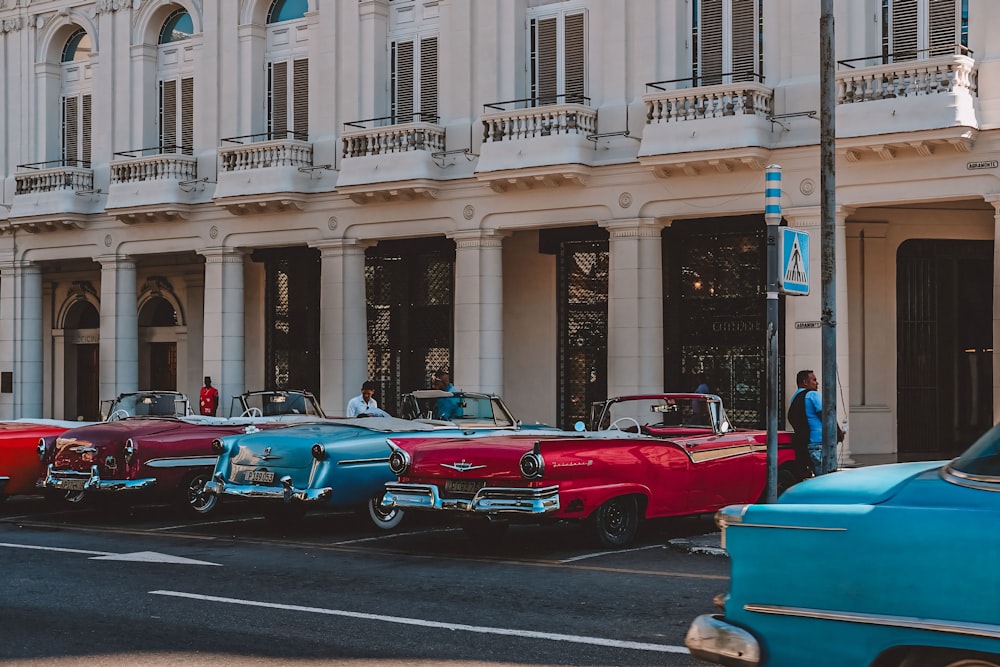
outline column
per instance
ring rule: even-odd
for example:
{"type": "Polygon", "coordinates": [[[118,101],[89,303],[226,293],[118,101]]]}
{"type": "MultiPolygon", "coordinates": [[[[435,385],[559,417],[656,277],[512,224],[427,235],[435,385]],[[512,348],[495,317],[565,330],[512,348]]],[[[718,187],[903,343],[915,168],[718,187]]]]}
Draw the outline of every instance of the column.
{"type": "Polygon", "coordinates": [[[113,398],[123,392],[129,392],[138,390],[138,331],[136,265],[131,257],[112,255],[95,258],[101,265],[101,297],[99,361],[100,375],[100,400],[113,398]]]}
{"type": "Polygon", "coordinates": [[[0,263],[0,372],[12,373],[12,392],[0,394],[0,419],[43,418],[43,346],[42,323],[42,286],[40,269],[32,263],[9,259],[0,263]]]}
{"type": "MultiPolygon", "coordinates": [[[[783,410],[787,411],[789,400],[795,390],[795,374],[799,369],[813,369],[822,383],[822,358],[821,329],[817,323],[821,322],[821,242],[820,235],[821,207],[797,207],[783,210],[783,216],[789,226],[809,231],[809,253],[810,293],[806,296],[788,296],[785,300],[785,357],[783,398],[783,410]]],[[[847,248],[846,219],[852,211],[845,207],[837,207],[835,214],[835,269],[836,311],[832,317],[836,328],[837,404],[837,421],[850,420],[850,350],[847,281],[847,248]]],[[[848,436],[838,449],[838,463],[841,467],[854,464],[850,450],[848,436]]]]}
{"type": "MultiPolygon", "coordinates": [[[[0,374],[9,374],[13,379],[15,364],[15,333],[18,320],[15,309],[15,275],[13,258],[14,252],[2,252],[0,256],[0,374]]],[[[12,384],[9,389],[0,393],[0,420],[9,420],[15,418],[14,405],[15,395],[12,384]]]]}
{"type": "Polygon", "coordinates": [[[662,270],[662,230],[665,222],[652,218],[634,218],[607,221],[600,224],[610,232],[609,253],[608,345],[608,396],[635,393],[658,393],[664,390],[664,356],[662,270]]]}
{"type": "Polygon", "coordinates": [[[456,243],[454,310],[454,365],[451,378],[455,386],[466,390],[503,394],[503,312],[502,269],[502,240],[508,234],[494,230],[474,230],[449,235],[456,243]]]}
{"type": "MultiPolygon", "coordinates": [[[[203,376],[211,376],[220,396],[220,415],[227,414],[233,397],[246,391],[245,383],[244,262],[244,252],[229,248],[215,247],[199,251],[205,258],[203,365],[203,376]]],[[[192,404],[196,403],[196,396],[191,396],[192,404]]]]}
{"type": "Polygon", "coordinates": [[[321,386],[319,398],[325,412],[330,415],[341,415],[345,413],[347,401],[357,393],[363,381],[368,379],[367,307],[365,287],[365,249],[368,244],[357,240],[345,239],[312,244],[321,251],[320,340],[321,386]]]}
{"type": "Polygon", "coordinates": [[[993,416],[994,422],[1000,420],[1000,194],[985,196],[986,201],[994,206],[994,261],[992,293],[992,334],[993,350],[992,357],[993,379],[993,416]]]}

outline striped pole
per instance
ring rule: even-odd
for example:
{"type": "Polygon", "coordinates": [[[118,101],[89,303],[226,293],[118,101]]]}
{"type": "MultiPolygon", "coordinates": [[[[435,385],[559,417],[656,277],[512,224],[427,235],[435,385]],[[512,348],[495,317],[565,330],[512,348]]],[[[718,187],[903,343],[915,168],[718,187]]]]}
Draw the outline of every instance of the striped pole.
{"type": "Polygon", "coordinates": [[[778,228],[781,222],[781,168],[778,164],[767,165],[765,179],[765,202],[764,213],[767,231],[766,274],[767,278],[766,293],[767,409],[767,430],[766,451],[767,455],[766,476],[766,501],[770,503],[776,502],[778,477],[777,464],[778,458],[777,435],[779,402],[780,398],[778,353],[779,349],[779,318],[778,297],[779,285],[778,228]]]}
{"type": "Polygon", "coordinates": [[[768,225],[780,225],[781,217],[781,191],[782,169],[780,165],[772,164],[766,167],[765,182],[765,220],[768,225]]]}

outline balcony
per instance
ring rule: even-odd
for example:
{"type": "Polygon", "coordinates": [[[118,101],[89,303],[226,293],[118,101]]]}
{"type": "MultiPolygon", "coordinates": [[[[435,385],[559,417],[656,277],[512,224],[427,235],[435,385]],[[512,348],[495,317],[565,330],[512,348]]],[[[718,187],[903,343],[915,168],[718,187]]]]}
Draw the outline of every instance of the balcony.
{"type": "Polygon", "coordinates": [[[333,186],[322,187],[322,171],[330,169],[330,165],[313,165],[313,147],[302,134],[287,131],[279,137],[272,133],[250,135],[222,139],[223,144],[218,150],[218,180],[213,199],[215,203],[238,215],[256,212],[274,212],[292,208],[303,209],[308,193],[331,190],[333,186]]]}
{"type": "Polygon", "coordinates": [[[446,153],[446,130],[437,123],[437,117],[423,117],[418,113],[401,122],[394,116],[347,122],[342,136],[343,150],[337,185],[338,192],[348,194],[354,202],[361,204],[376,201],[409,200],[417,198],[433,198],[437,196],[437,181],[442,177],[444,165],[440,158],[446,153]]]}
{"type": "Polygon", "coordinates": [[[649,91],[642,97],[646,108],[646,124],[638,155],[641,164],[651,167],[658,176],[665,177],[676,174],[696,175],[705,170],[727,173],[739,169],[762,170],[766,164],[772,141],[773,90],[754,79],[760,78],[754,72],[739,75],[727,74],[720,77],[724,81],[740,78],[749,80],[723,83],[705,86],[683,87],[698,83],[698,79],[681,79],[646,84],[649,91]]]}
{"type": "Polygon", "coordinates": [[[17,165],[15,176],[15,192],[8,220],[10,224],[30,232],[48,231],[69,228],[83,228],[89,216],[102,211],[101,191],[94,188],[94,176],[89,162],[60,160],[17,165]]]}
{"type": "Polygon", "coordinates": [[[595,152],[591,138],[597,134],[597,111],[589,106],[590,99],[579,95],[561,95],[546,99],[533,98],[486,104],[482,118],[484,133],[476,176],[499,193],[511,188],[523,189],[585,184],[595,152]]]}
{"type": "Polygon", "coordinates": [[[978,113],[977,70],[971,51],[959,45],[947,47],[944,54],[937,49],[839,61],[836,77],[838,151],[850,161],[873,160],[890,160],[900,157],[928,156],[939,149],[967,152],[971,149],[979,129],[978,113]]]}
{"type": "Polygon", "coordinates": [[[167,221],[187,218],[192,205],[207,199],[203,194],[206,181],[197,179],[197,160],[190,155],[190,150],[174,146],[159,146],[115,153],[110,166],[111,180],[106,208],[109,213],[117,217],[119,221],[129,224],[142,221],[167,221]]]}

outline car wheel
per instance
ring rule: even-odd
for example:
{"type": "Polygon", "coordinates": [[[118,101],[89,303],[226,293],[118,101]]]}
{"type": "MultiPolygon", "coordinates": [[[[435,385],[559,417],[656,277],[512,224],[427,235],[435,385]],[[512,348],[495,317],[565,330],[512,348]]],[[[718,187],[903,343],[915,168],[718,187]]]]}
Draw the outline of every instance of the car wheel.
{"type": "Polygon", "coordinates": [[[639,516],[638,505],[635,496],[620,496],[607,501],[598,508],[590,517],[591,528],[599,543],[606,547],[617,548],[623,547],[631,543],[637,533],[639,522],[639,516]]]}
{"type": "Polygon", "coordinates": [[[214,493],[206,492],[205,487],[211,476],[211,472],[200,472],[188,477],[182,487],[182,501],[186,510],[198,516],[208,515],[219,505],[220,497],[214,493]]]}
{"type": "Polygon", "coordinates": [[[468,538],[475,542],[484,542],[488,543],[497,541],[505,535],[509,527],[509,521],[480,518],[464,521],[462,524],[462,528],[468,538]]]}
{"type": "Polygon", "coordinates": [[[367,504],[368,515],[375,526],[380,529],[385,530],[391,530],[397,527],[404,518],[404,511],[395,507],[386,508],[381,505],[383,494],[379,493],[371,498],[367,504]]]}
{"type": "Polygon", "coordinates": [[[1000,656],[989,654],[959,652],[946,650],[924,649],[915,649],[900,663],[900,667],[1000,667],[1000,656]]]}

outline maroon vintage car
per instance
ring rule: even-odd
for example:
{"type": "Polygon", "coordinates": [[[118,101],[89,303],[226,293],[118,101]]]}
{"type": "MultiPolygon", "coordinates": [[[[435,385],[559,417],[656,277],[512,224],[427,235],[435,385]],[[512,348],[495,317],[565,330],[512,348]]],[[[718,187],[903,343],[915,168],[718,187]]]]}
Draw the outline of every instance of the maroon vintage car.
{"type": "Polygon", "coordinates": [[[90,498],[103,500],[103,504],[121,507],[140,502],[177,502],[198,516],[206,514],[215,508],[219,496],[204,492],[204,485],[211,475],[218,456],[211,448],[213,440],[230,435],[318,419],[315,412],[284,411],[280,408],[305,398],[292,392],[250,392],[243,397],[252,408],[261,393],[269,407],[267,416],[260,416],[261,410],[243,410],[252,416],[221,418],[190,415],[185,395],[174,392],[141,392],[120,397],[107,422],[83,426],[37,440],[37,456],[44,466],[44,474],[37,486],[74,504],[90,498]]]}
{"type": "Polygon", "coordinates": [[[0,501],[5,500],[8,496],[37,494],[36,482],[43,473],[43,467],[38,459],[36,448],[40,438],[57,435],[71,428],[84,425],[80,422],[38,419],[36,420],[23,419],[0,423],[0,501]]]}
{"type": "MultiPolygon", "coordinates": [[[[513,520],[572,520],[586,523],[603,546],[620,547],[632,542],[641,519],[713,512],[728,504],[754,502],[762,496],[766,485],[766,431],[732,428],[719,396],[704,394],[665,394],[615,397],[597,406],[594,421],[602,430],[547,436],[498,436],[467,440],[423,438],[390,439],[390,468],[400,479],[386,484],[383,508],[444,511],[467,520],[463,527],[474,536],[498,535],[513,520]]],[[[779,490],[800,480],[789,433],[779,433],[779,490]]]]}

